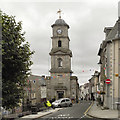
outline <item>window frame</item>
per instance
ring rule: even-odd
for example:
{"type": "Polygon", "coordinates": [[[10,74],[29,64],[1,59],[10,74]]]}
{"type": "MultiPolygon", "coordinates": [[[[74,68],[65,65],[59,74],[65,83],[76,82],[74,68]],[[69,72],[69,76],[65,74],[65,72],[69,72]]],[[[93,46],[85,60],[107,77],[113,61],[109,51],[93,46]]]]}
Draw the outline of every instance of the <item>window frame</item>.
{"type": "Polygon", "coordinates": [[[63,62],[62,58],[59,58],[57,59],[58,63],[58,67],[62,67],[63,62]]]}
{"type": "Polygon", "coordinates": [[[62,47],[62,41],[60,40],[58,40],[58,47],[62,47]]]}

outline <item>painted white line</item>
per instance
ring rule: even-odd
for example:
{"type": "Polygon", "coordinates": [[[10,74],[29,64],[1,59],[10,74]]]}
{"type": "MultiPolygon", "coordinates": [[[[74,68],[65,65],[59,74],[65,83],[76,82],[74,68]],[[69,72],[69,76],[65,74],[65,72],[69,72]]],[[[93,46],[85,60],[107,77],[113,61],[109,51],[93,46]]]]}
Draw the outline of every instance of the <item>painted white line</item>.
{"type": "Polygon", "coordinates": [[[87,115],[84,115],[80,118],[83,118],[87,115]]]}

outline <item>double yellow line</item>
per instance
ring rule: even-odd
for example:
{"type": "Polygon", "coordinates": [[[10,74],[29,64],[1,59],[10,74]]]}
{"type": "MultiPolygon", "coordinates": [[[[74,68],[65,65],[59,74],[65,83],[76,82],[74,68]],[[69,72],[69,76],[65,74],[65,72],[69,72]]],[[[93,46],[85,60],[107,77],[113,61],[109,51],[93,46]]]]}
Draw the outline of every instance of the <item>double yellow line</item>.
{"type": "Polygon", "coordinates": [[[92,102],[92,103],[84,113],[85,116],[89,110],[93,105],[94,102],[92,102]]]}

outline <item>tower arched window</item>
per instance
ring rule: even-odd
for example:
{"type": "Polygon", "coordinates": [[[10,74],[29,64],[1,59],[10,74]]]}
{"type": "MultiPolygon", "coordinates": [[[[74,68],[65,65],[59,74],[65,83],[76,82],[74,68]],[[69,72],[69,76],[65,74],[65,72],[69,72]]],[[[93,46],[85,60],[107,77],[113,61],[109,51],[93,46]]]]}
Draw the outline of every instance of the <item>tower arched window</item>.
{"type": "Polygon", "coordinates": [[[61,47],[62,45],[62,43],[60,39],[58,42],[58,47],[61,47]]]}
{"type": "Polygon", "coordinates": [[[60,58],[58,58],[58,67],[62,67],[62,59],[60,58]]]}

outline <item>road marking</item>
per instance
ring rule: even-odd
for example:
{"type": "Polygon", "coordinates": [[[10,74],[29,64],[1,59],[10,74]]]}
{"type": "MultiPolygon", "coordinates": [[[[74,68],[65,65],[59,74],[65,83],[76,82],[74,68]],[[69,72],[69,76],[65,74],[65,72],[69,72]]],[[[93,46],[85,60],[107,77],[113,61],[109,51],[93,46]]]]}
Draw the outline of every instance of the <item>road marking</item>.
{"type": "Polygon", "coordinates": [[[87,115],[84,115],[80,118],[83,118],[87,115]]]}
{"type": "Polygon", "coordinates": [[[72,117],[68,116],[70,117],[66,116],[59,116],[57,117],[51,117],[51,119],[58,119],[63,118],[61,119],[70,118],[74,118],[72,117]]]}
{"type": "Polygon", "coordinates": [[[56,119],[59,118],[57,119],[63,118],[61,119],[69,118],[73,118],[73,117],[69,115],[71,114],[60,114],[56,117],[51,117],[52,119],[56,119]]]}
{"type": "Polygon", "coordinates": [[[69,114],[60,114],[57,116],[69,116],[69,114]]]}
{"type": "Polygon", "coordinates": [[[85,116],[91,107],[92,107],[93,103],[92,101],[92,103],[84,113],[85,116]]]}

